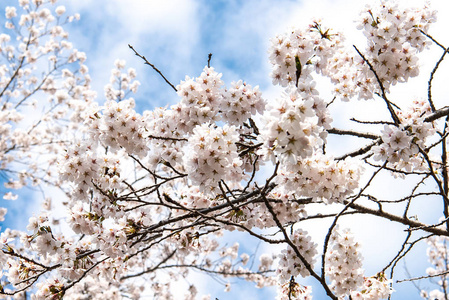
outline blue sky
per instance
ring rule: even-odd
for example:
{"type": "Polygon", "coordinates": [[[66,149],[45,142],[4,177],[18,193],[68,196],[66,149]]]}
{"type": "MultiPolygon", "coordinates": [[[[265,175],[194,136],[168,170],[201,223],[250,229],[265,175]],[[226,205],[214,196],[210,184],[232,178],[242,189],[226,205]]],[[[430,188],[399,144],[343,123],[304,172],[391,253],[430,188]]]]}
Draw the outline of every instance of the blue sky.
{"type": "MultiPolygon", "coordinates": [[[[177,101],[177,95],[160,77],[128,48],[129,43],[163,72],[175,86],[187,75],[191,77],[198,76],[207,62],[208,52],[213,54],[211,65],[221,72],[226,84],[241,79],[254,86],[259,85],[266,99],[274,100],[281,90],[270,85],[268,54],[269,39],[295,25],[305,25],[313,17],[322,17],[327,23],[348,35],[348,40],[363,47],[364,41],[360,40],[361,34],[356,32],[352,21],[358,14],[363,1],[351,0],[249,0],[245,1],[229,0],[172,0],[168,1],[144,0],[67,0],[59,2],[67,6],[68,13],[81,13],[81,20],[69,25],[67,29],[76,48],[87,53],[87,61],[94,87],[98,92],[98,101],[103,102],[103,87],[108,81],[116,58],[125,59],[128,67],[136,68],[141,86],[135,97],[138,111],[173,104],[177,101]]],[[[447,32],[449,13],[445,0],[435,0],[431,4],[440,10],[439,19],[433,32],[445,45],[449,45],[447,32]]],[[[7,203],[11,208],[8,218],[1,227],[14,226],[24,228],[15,220],[27,220],[32,211],[32,206],[24,213],[23,202],[7,203]]],[[[366,103],[353,103],[339,105],[335,111],[341,118],[334,118],[336,123],[345,126],[343,120],[356,111],[372,113],[371,109],[363,108],[366,103]]],[[[220,299],[269,299],[273,296],[252,295],[248,284],[241,288],[234,286],[231,293],[215,295],[220,299]]],[[[405,98],[423,94],[425,90],[421,84],[427,81],[422,79],[402,90],[395,92],[405,98]]],[[[395,287],[402,296],[396,299],[418,299],[417,291],[408,283],[395,287]],[[410,296],[405,297],[407,289],[410,296]]],[[[365,222],[365,227],[381,236],[388,235],[392,225],[385,223],[377,224],[365,222]]],[[[426,266],[425,247],[417,249],[421,263],[408,266],[414,271],[422,273],[426,266]]],[[[365,244],[369,247],[362,249],[371,255],[385,247],[374,243],[374,239],[365,238],[365,244]]],[[[15,4],[16,0],[1,0],[0,9],[15,4]]],[[[314,299],[321,299],[322,293],[319,287],[314,288],[314,299]]],[[[444,99],[445,89],[436,89],[435,96],[444,99]]],[[[395,191],[394,183],[385,183],[387,191],[395,191]]],[[[433,59],[438,52],[430,52],[424,59],[433,59]]],[[[356,227],[365,220],[357,219],[350,225],[356,227]]],[[[318,230],[323,224],[314,224],[312,230],[318,230]]],[[[443,86],[442,75],[435,84],[443,86]]],[[[323,97],[330,97],[330,92],[323,90],[323,97]]],[[[367,265],[371,272],[375,271],[375,265],[367,265]]],[[[224,288],[219,286],[213,289],[217,293],[224,288]]],[[[21,196],[29,198],[31,193],[27,192],[21,196]]],[[[307,280],[308,285],[314,281],[307,280]]],[[[245,240],[239,236],[237,240],[245,240]]]]}

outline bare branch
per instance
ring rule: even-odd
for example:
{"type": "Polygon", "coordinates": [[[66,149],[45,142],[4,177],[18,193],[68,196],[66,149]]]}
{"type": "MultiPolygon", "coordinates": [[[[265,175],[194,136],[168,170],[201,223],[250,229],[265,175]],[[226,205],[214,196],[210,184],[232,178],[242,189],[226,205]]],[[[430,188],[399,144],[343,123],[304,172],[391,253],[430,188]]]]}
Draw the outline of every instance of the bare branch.
{"type": "Polygon", "coordinates": [[[145,58],[146,57],[141,55],[132,47],[134,46],[128,45],[130,49],[134,52],[134,54],[144,60],[145,64],[146,64],[152,67],[165,81],[169,86],[171,86],[174,91],[177,92],[177,90],[175,86],[165,77],[159,69],[158,69],[145,58]]]}

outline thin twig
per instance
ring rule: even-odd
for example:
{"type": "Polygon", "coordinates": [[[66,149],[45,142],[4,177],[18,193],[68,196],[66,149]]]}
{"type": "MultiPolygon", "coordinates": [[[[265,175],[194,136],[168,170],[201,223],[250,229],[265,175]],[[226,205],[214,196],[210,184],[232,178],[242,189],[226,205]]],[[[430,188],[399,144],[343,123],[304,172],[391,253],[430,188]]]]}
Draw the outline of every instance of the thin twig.
{"type": "Polygon", "coordinates": [[[350,121],[354,121],[354,122],[362,124],[377,125],[394,125],[394,123],[387,121],[364,121],[353,118],[351,118],[350,121]]]}
{"type": "Polygon", "coordinates": [[[144,60],[146,64],[152,67],[166,82],[169,85],[177,92],[177,90],[175,86],[165,77],[159,69],[158,69],[145,58],[146,57],[141,55],[132,47],[134,46],[128,45],[130,49],[132,49],[136,56],[137,56],[144,60]]]}
{"type": "Polygon", "coordinates": [[[373,66],[364,56],[358,49],[355,45],[353,46],[357,52],[368,65],[370,69],[374,74],[379,85],[381,92],[381,96],[384,100],[386,104],[392,118],[395,124],[395,125],[399,125],[400,121],[393,108],[391,103],[388,99],[385,92],[385,89],[378,75],[373,66]]]}
{"type": "Polygon", "coordinates": [[[344,130],[335,128],[331,128],[326,131],[329,133],[339,135],[349,135],[364,138],[375,140],[379,139],[380,137],[374,134],[368,133],[364,133],[348,130],[344,130]]]}
{"type": "Polygon", "coordinates": [[[208,59],[207,64],[208,68],[210,68],[210,64],[212,56],[212,53],[209,53],[208,55],[208,59]]]}

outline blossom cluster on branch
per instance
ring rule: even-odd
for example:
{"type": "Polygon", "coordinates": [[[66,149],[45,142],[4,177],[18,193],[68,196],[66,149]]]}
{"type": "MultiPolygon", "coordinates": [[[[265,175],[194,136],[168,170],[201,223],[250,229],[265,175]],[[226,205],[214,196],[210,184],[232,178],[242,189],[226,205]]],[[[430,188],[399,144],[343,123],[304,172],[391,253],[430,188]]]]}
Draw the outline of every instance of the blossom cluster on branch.
{"type": "MultiPolygon", "coordinates": [[[[70,138],[83,122],[85,109],[93,102],[96,94],[90,87],[90,77],[85,62],[86,54],[77,50],[68,39],[68,35],[63,26],[78,19],[80,15],[66,16],[64,6],[56,6],[56,0],[49,4],[38,1],[19,1],[19,7],[7,7],[5,15],[7,20],[4,33],[0,34],[0,52],[1,56],[0,87],[1,106],[0,117],[0,154],[1,162],[0,171],[10,181],[4,186],[9,189],[19,189],[27,185],[37,185],[41,182],[57,182],[56,157],[61,151],[63,145],[70,142],[70,138]]],[[[17,198],[12,192],[5,192],[3,198],[13,200],[17,198]]]]}
{"type": "MultiPolygon", "coordinates": [[[[439,65],[448,51],[429,34],[429,25],[435,22],[436,12],[427,5],[419,9],[401,8],[395,1],[381,1],[379,5],[365,7],[356,24],[368,40],[366,50],[347,46],[344,35],[326,27],[324,21],[316,19],[305,29],[294,29],[273,39],[269,52],[273,82],[285,88],[277,100],[264,99],[259,88],[238,79],[226,87],[221,74],[208,64],[197,77],[186,77],[175,87],[143,56],[130,46],[136,55],[161,75],[174,90],[177,101],[173,106],[137,112],[134,97],[140,84],[135,69],[126,67],[126,61],[117,60],[101,101],[91,89],[85,54],[75,49],[69,41],[63,25],[78,19],[78,15],[66,16],[66,8],[56,5],[57,0],[19,0],[18,7],[6,7],[8,34],[0,34],[0,172],[10,179],[5,185],[4,199],[17,199],[10,189],[19,189],[29,184],[56,187],[66,194],[63,200],[45,198],[42,211],[30,217],[26,232],[5,228],[0,236],[0,296],[13,299],[31,295],[31,299],[108,299],[137,298],[173,299],[181,294],[172,282],[189,281],[192,271],[199,271],[219,279],[228,292],[232,287],[231,279],[238,278],[255,283],[256,288],[278,285],[278,299],[312,299],[312,287],[302,284],[303,277],[312,277],[330,299],[386,299],[394,292],[396,265],[418,244],[426,240],[430,243],[429,256],[432,267],[422,279],[441,277],[438,290],[420,291],[423,298],[447,298],[447,238],[449,234],[449,181],[446,145],[449,110],[431,96],[431,82],[439,65]],[[372,274],[365,274],[362,259],[363,249],[353,228],[340,229],[341,221],[362,214],[395,223],[408,233],[395,254],[372,274]],[[374,133],[333,128],[333,101],[353,101],[357,99],[377,101],[386,107],[388,121],[352,121],[383,127],[374,133]],[[431,45],[431,40],[444,51],[433,70],[429,82],[427,99],[411,100],[411,108],[403,111],[389,93],[393,86],[419,74],[418,54],[431,45]],[[372,187],[383,175],[395,178],[419,178],[406,197],[398,199],[381,199],[372,187]],[[432,196],[442,203],[441,220],[425,223],[410,213],[410,207],[422,198],[432,196]],[[284,249],[276,253],[259,253],[228,239],[237,231],[268,245],[282,245],[284,249]],[[348,148],[344,155],[334,156],[330,135],[343,139],[347,136],[371,141],[355,151],[348,148]],[[328,77],[334,86],[334,100],[326,101],[319,95],[318,76],[328,77]],[[302,226],[319,219],[326,228],[324,236],[314,235],[302,226]],[[55,201],[68,212],[62,221],[53,205],[55,201]],[[35,119],[24,121],[32,108],[44,112],[35,119]],[[18,164],[27,166],[26,171],[17,171],[18,164]]],[[[186,290],[185,299],[195,299],[200,292],[193,282],[186,290]]],[[[8,212],[0,209],[0,220],[8,212]]]]}

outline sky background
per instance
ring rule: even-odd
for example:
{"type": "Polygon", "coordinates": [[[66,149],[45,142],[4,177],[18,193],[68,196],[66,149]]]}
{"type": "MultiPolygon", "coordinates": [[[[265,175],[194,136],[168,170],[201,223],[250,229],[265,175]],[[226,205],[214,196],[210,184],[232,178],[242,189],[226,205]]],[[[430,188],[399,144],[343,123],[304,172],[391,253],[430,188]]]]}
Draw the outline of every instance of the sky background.
{"type": "MultiPolygon", "coordinates": [[[[254,86],[258,84],[266,100],[274,101],[282,89],[271,86],[270,69],[267,51],[270,44],[270,39],[294,26],[305,26],[313,18],[323,18],[325,24],[345,33],[348,41],[363,49],[365,44],[361,33],[356,31],[353,22],[365,2],[357,0],[248,0],[244,1],[228,0],[170,0],[166,1],[138,0],[70,0],[58,2],[66,5],[68,13],[81,13],[81,20],[66,27],[74,46],[87,54],[87,61],[94,89],[98,92],[98,102],[104,102],[103,86],[107,84],[116,59],[125,59],[128,67],[136,68],[141,87],[135,97],[138,111],[174,104],[178,100],[177,96],[158,74],[149,67],[128,48],[128,43],[159,68],[175,86],[187,75],[191,77],[198,76],[207,63],[208,53],[213,53],[211,64],[217,71],[222,73],[226,85],[241,79],[254,86]]],[[[398,244],[398,236],[391,236],[392,223],[372,223],[369,217],[353,218],[347,225],[360,234],[368,275],[374,275],[377,266],[387,259],[388,246],[398,244]],[[373,255],[377,255],[378,261],[368,259],[373,255]],[[384,244],[376,242],[379,237],[383,238],[384,244]],[[362,236],[367,229],[370,233],[362,236]]],[[[199,276],[200,293],[210,293],[219,299],[273,299],[272,291],[253,291],[252,284],[233,286],[231,292],[224,294],[222,285],[212,285],[210,280],[199,276]]],[[[380,108],[372,102],[339,103],[334,109],[334,126],[350,128],[346,121],[357,112],[360,119],[367,119],[380,108]]],[[[6,203],[10,210],[6,221],[1,225],[3,229],[7,227],[24,228],[29,217],[36,208],[28,202],[26,206],[19,201],[6,203]]],[[[449,10],[446,0],[431,1],[432,6],[440,11],[438,21],[431,29],[431,33],[445,45],[449,45],[448,25],[449,19],[449,10]]],[[[426,84],[431,64],[421,70],[424,77],[396,89],[393,95],[397,99],[407,99],[426,96],[426,84]]],[[[434,82],[436,104],[442,106],[447,102],[447,76],[440,75],[434,82]]],[[[408,265],[412,274],[422,274],[428,265],[424,246],[416,249],[417,260],[408,265]]],[[[417,291],[410,283],[394,286],[400,295],[392,299],[419,299],[417,291]]],[[[384,181],[381,190],[385,195],[400,194],[394,181],[384,181]]],[[[422,63],[434,62],[442,52],[434,47],[421,58],[422,63]]],[[[316,222],[309,225],[309,231],[321,234],[327,224],[316,222]]],[[[326,82],[320,83],[323,88],[319,89],[323,99],[332,99],[326,82]]],[[[231,245],[235,241],[245,241],[245,236],[233,233],[226,237],[231,245]]],[[[336,143],[335,152],[344,151],[358,144],[336,143]]],[[[0,9],[10,5],[16,5],[16,0],[0,0],[0,9]]],[[[320,287],[314,287],[313,294],[315,299],[321,299],[323,295],[320,287]]],[[[433,216],[428,204],[424,203],[417,210],[429,210],[428,216],[433,216]]],[[[242,247],[249,249],[254,248],[257,241],[250,241],[242,247]]],[[[32,192],[21,193],[21,199],[32,197],[32,192]]],[[[441,74],[448,74],[448,68],[443,64],[441,74]]],[[[312,284],[313,280],[303,280],[302,284],[312,284]]],[[[424,1],[404,1],[414,4],[424,1]]]]}

